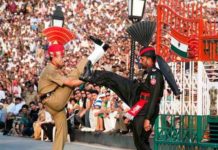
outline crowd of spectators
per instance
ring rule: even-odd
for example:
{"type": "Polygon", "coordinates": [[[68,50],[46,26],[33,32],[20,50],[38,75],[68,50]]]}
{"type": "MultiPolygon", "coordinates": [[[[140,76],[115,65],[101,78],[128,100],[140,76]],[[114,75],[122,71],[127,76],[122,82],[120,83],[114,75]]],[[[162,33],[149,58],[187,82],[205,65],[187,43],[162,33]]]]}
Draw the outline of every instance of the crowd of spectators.
{"type": "MultiPolygon", "coordinates": [[[[55,8],[55,0],[0,0],[0,60],[1,64],[0,69],[0,128],[4,134],[11,134],[21,136],[32,136],[36,139],[40,138],[41,127],[45,132],[48,140],[52,140],[51,131],[54,125],[52,119],[40,102],[37,93],[37,83],[39,75],[47,60],[47,54],[48,42],[42,34],[42,30],[50,26],[51,16],[55,8]]],[[[130,40],[125,30],[131,23],[128,18],[127,9],[127,1],[123,0],[63,0],[62,2],[65,21],[65,27],[72,31],[76,35],[76,39],[66,45],[65,70],[66,74],[74,67],[82,56],[87,56],[93,49],[94,45],[88,38],[89,34],[95,36],[109,43],[111,48],[103,58],[95,65],[95,69],[112,71],[123,76],[128,77],[130,40]]],[[[122,116],[130,108],[124,103],[109,89],[90,84],[88,84],[83,88],[76,88],[67,106],[68,118],[70,127],[77,127],[83,131],[112,132],[128,133],[130,128],[127,120],[122,116]]],[[[144,18],[152,20],[156,18],[156,8],[158,0],[147,0],[144,18]]],[[[211,15],[218,16],[217,3],[215,9],[211,8],[209,12],[211,15]]],[[[205,4],[210,2],[205,0],[205,4]]],[[[136,73],[138,72],[136,67],[136,73]]]]}

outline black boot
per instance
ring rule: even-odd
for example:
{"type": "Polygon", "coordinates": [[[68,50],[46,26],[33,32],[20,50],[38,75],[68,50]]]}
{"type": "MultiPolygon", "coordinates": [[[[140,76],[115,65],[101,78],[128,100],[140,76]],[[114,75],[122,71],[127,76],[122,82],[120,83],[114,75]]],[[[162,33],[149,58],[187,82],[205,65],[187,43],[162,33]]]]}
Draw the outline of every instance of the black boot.
{"type": "Polygon", "coordinates": [[[110,48],[109,44],[104,44],[102,48],[105,50],[103,51],[107,51],[108,48],[110,48]]]}
{"type": "MultiPolygon", "coordinates": [[[[96,44],[100,46],[103,44],[102,40],[99,39],[93,36],[89,36],[90,39],[96,44]]],[[[103,51],[108,51],[106,50],[110,47],[109,44],[105,44],[101,47],[105,50],[103,51]]]]}
{"type": "Polygon", "coordinates": [[[93,36],[89,36],[90,39],[96,44],[100,46],[101,46],[103,42],[99,39],[93,36]]]}
{"type": "Polygon", "coordinates": [[[92,64],[90,60],[89,59],[85,67],[84,66],[84,70],[83,74],[78,78],[81,80],[86,82],[90,82],[89,81],[92,75],[92,71],[91,67],[92,69],[92,64]]]}

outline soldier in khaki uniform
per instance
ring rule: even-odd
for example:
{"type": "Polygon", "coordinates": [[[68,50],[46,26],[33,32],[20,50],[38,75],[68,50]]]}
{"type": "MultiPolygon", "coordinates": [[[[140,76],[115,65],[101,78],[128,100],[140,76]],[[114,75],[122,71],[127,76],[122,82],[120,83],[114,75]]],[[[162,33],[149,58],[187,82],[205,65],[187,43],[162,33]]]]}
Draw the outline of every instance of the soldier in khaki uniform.
{"type": "Polygon", "coordinates": [[[106,44],[101,43],[101,44],[97,43],[93,52],[89,57],[81,60],[68,76],[63,76],[60,69],[64,66],[63,58],[64,54],[64,49],[63,45],[58,44],[54,44],[49,47],[48,52],[50,56],[50,61],[44,69],[41,74],[39,79],[38,90],[42,102],[47,110],[52,116],[54,120],[56,128],[56,133],[53,146],[53,150],[63,150],[65,141],[67,140],[67,126],[66,113],[64,108],[68,101],[72,92],[73,88],[82,84],[83,82],[79,80],[79,76],[83,73],[84,67],[89,64],[93,64],[92,65],[100,59],[108,48],[109,46],[106,44]]]}

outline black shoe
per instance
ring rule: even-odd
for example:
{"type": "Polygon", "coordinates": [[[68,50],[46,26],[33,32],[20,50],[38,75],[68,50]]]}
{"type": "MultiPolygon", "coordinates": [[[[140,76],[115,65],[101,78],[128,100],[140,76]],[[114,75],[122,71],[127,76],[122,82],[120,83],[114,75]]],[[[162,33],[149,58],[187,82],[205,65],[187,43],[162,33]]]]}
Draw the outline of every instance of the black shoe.
{"type": "Polygon", "coordinates": [[[119,132],[122,134],[126,134],[130,131],[123,131],[119,132]]]}
{"type": "Polygon", "coordinates": [[[3,131],[3,135],[8,135],[9,131],[5,130],[3,131]]]}
{"type": "Polygon", "coordinates": [[[92,65],[92,64],[90,60],[89,59],[85,67],[84,66],[84,70],[83,74],[78,78],[83,81],[88,82],[90,81],[92,74],[92,69],[91,71],[92,65]]]}
{"type": "Polygon", "coordinates": [[[100,46],[104,43],[99,39],[93,36],[89,36],[90,39],[96,44],[100,46]]]}
{"type": "Polygon", "coordinates": [[[104,44],[102,48],[105,50],[103,51],[107,51],[108,48],[110,48],[109,44],[104,44]]]}

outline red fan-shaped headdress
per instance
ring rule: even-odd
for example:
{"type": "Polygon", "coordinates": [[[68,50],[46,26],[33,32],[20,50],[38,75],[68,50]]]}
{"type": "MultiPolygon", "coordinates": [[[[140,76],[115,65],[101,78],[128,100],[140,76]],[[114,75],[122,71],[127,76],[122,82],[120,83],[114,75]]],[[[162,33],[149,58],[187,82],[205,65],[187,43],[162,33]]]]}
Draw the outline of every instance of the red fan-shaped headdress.
{"type": "Polygon", "coordinates": [[[59,27],[50,27],[48,28],[47,28],[42,31],[43,35],[47,37],[48,41],[52,43],[57,42],[59,44],[64,45],[70,41],[74,39],[75,39],[76,36],[72,32],[65,28],[59,27]]]}

